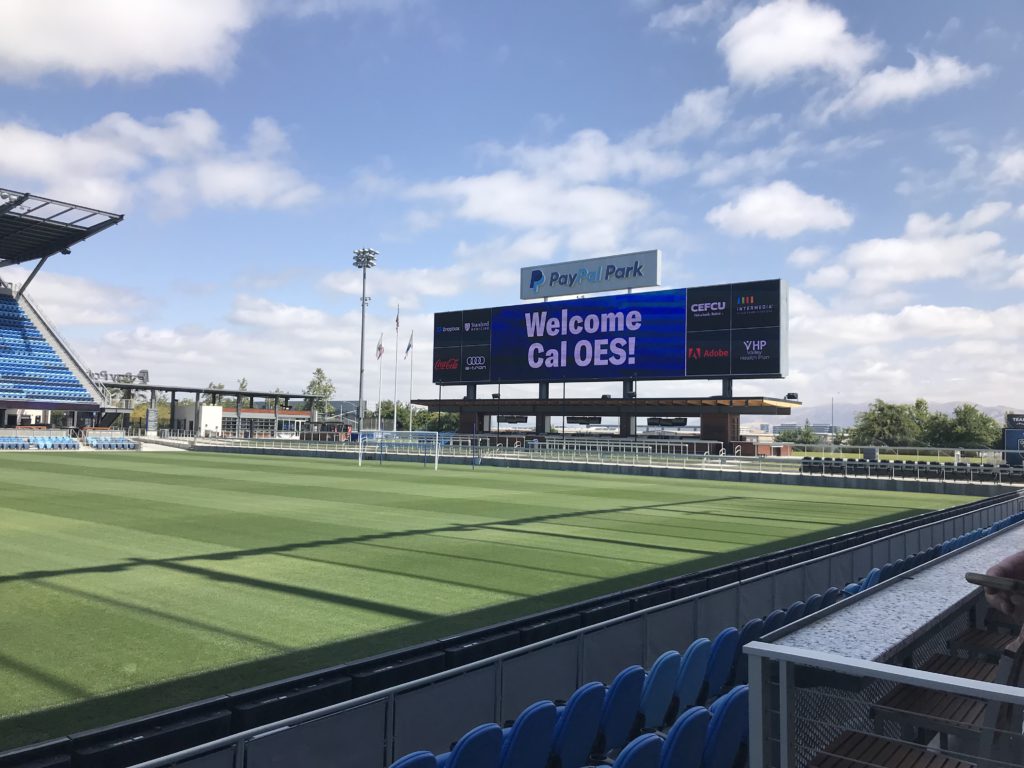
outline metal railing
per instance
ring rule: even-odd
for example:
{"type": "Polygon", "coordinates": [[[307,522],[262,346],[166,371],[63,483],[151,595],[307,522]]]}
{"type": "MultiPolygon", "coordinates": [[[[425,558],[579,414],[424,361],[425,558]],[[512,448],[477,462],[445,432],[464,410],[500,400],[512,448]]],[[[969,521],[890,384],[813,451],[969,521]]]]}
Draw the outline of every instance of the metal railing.
{"type": "Polygon", "coordinates": [[[890,562],[924,550],[951,537],[986,526],[1024,509],[1024,493],[1008,499],[973,507],[970,511],[701,593],[636,611],[447,671],[218,739],[186,750],[137,764],[134,768],[157,768],[203,760],[202,765],[228,766],[293,764],[301,753],[303,768],[335,766],[342,751],[350,768],[384,768],[399,756],[418,749],[446,751],[452,742],[475,725],[490,720],[500,723],[513,718],[526,706],[539,699],[566,699],[578,686],[590,680],[610,681],[617,672],[633,663],[649,667],[664,650],[685,648],[697,637],[712,636],[727,626],[741,626],[746,620],[860,577],[875,565],[890,562]]]}
{"type": "MultiPolygon", "coordinates": [[[[910,765],[926,764],[912,761],[913,753],[927,753],[938,765],[942,757],[991,768],[1023,765],[1024,739],[1021,734],[1021,714],[1024,709],[1024,691],[1017,682],[1012,658],[997,665],[996,679],[1009,680],[1011,684],[954,676],[900,665],[856,659],[819,651],[754,642],[744,647],[750,661],[750,768],[803,768],[824,758],[845,758],[841,764],[877,765],[871,758],[884,749],[901,750],[910,765]]],[[[937,634],[935,647],[941,647],[942,636],[937,634]]]]}

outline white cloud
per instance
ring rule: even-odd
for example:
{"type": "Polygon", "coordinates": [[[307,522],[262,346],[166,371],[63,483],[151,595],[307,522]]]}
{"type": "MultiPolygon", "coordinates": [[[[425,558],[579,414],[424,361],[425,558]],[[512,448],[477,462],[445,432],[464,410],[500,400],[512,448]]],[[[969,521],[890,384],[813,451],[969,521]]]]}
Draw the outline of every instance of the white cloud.
{"type": "Polygon", "coordinates": [[[653,126],[637,132],[633,140],[644,145],[661,146],[679,143],[693,136],[702,136],[710,134],[723,125],[729,113],[729,91],[725,86],[712,89],[689,91],[672,111],[653,126]]]}
{"type": "Polygon", "coordinates": [[[783,170],[792,158],[806,147],[796,134],[790,134],[779,145],[772,147],[761,147],[746,153],[728,157],[724,157],[715,152],[706,153],[696,165],[700,170],[697,182],[702,185],[715,186],[728,183],[739,177],[754,174],[761,176],[772,176],[783,170]]]}
{"type": "Polygon", "coordinates": [[[854,219],[837,200],[809,194],[787,181],[777,181],[765,186],[746,189],[733,201],[713,209],[705,216],[708,222],[733,235],[764,235],[771,238],[788,238],[809,230],[827,231],[847,228],[854,219]]]}
{"type": "MultiPolygon", "coordinates": [[[[955,220],[948,215],[934,218],[922,213],[911,214],[901,237],[864,239],[851,245],[840,255],[838,263],[822,267],[807,277],[807,285],[821,287],[848,287],[851,292],[859,295],[884,298],[893,287],[933,280],[973,278],[993,279],[1005,274],[1009,266],[1003,246],[1003,237],[994,231],[978,230],[1009,212],[1011,205],[992,201],[969,211],[961,219],[955,220]],[[848,282],[837,279],[842,271],[849,275],[848,282]]],[[[896,294],[902,300],[906,294],[896,294]]]]}
{"type": "Polygon", "coordinates": [[[31,3],[6,4],[0,32],[0,78],[18,83],[50,73],[69,73],[89,83],[108,78],[130,81],[143,81],[161,75],[191,72],[221,78],[230,72],[244,33],[269,14],[284,14],[301,17],[322,13],[393,10],[403,3],[399,0],[221,0],[212,3],[207,0],[92,0],[87,3],[38,0],[31,3]]]}
{"type": "Polygon", "coordinates": [[[931,56],[914,54],[915,62],[913,68],[900,68],[891,66],[868,74],[859,79],[848,93],[836,99],[823,111],[823,120],[834,114],[865,114],[895,102],[909,102],[955,89],[965,87],[990,74],[992,69],[986,65],[972,67],[951,56],[931,56]]]}
{"type": "Polygon", "coordinates": [[[819,263],[826,254],[825,250],[820,248],[814,248],[800,247],[791,252],[787,258],[787,262],[792,265],[798,267],[809,267],[819,263]]]}
{"type": "Polygon", "coordinates": [[[245,149],[232,150],[222,141],[220,124],[204,110],[195,109],[171,113],[157,120],[141,121],[125,113],[112,113],[85,127],[65,134],[54,134],[12,122],[0,124],[0,173],[14,186],[22,185],[50,196],[69,199],[89,206],[122,210],[142,192],[153,196],[164,211],[180,212],[196,202],[214,206],[238,205],[255,208],[283,208],[304,203],[318,196],[321,191],[282,160],[288,142],[282,129],[271,118],[254,119],[245,149]]]}
{"type": "Polygon", "coordinates": [[[995,159],[995,168],[989,177],[992,182],[1002,184],[1018,184],[1024,182],[1024,148],[1006,150],[998,154],[995,159]]]}
{"type": "MultiPolygon", "coordinates": [[[[101,283],[85,278],[63,274],[49,269],[43,269],[29,286],[27,293],[58,329],[64,325],[92,326],[115,325],[129,322],[145,305],[143,298],[132,290],[101,283]]],[[[9,283],[21,283],[29,276],[30,269],[20,266],[13,266],[4,270],[3,277],[9,283]]]]}
{"type": "Polygon", "coordinates": [[[575,251],[601,252],[617,246],[631,225],[648,213],[651,207],[649,199],[641,194],[600,185],[584,184],[568,185],[556,178],[529,175],[517,170],[505,170],[486,175],[454,178],[437,182],[416,184],[408,192],[415,199],[432,199],[453,204],[456,217],[471,221],[480,221],[516,229],[546,229],[566,232],[568,246],[575,251]]]}
{"type": "Polygon", "coordinates": [[[736,21],[720,40],[718,46],[725,57],[731,80],[744,85],[763,87],[805,72],[820,72],[850,80],[854,80],[878,54],[879,46],[869,38],[856,36],[848,32],[845,17],[833,8],[806,0],[776,0],[756,7],[736,21]]]}
{"type": "Polygon", "coordinates": [[[673,5],[654,14],[651,18],[649,24],[650,28],[668,31],[677,31],[688,26],[706,23],[723,11],[727,4],[724,0],[700,0],[700,2],[673,5]]]}
{"type": "Polygon", "coordinates": [[[269,328],[289,328],[294,329],[326,326],[328,317],[325,313],[319,310],[298,306],[292,306],[260,297],[254,297],[244,294],[240,294],[235,297],[234,306],[229,318],[238,324],[269,328]]]}

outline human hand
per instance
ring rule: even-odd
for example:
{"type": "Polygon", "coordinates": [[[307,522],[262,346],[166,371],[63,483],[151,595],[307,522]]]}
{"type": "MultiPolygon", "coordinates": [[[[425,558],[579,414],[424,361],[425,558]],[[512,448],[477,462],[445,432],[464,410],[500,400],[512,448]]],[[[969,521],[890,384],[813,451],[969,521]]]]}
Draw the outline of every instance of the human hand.
{"type": "MultiPolygon", "coordinates": [[[[1009,592],[986,587],[985,591],[986,599],[990,606],[1013,618],[1016,622],[1024,624],[1024,593],[1009,592]]],[[[1013,579],[1024,581],[1024,551],[1006,558],[985,571],[987,575],[1013,579]]]]}

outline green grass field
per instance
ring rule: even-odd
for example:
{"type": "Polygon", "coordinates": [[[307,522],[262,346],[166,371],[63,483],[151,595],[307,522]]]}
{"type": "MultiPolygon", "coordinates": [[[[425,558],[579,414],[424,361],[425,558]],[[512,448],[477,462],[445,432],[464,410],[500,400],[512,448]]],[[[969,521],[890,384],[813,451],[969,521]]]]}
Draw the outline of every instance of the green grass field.
{"type": "Polygon", "coordinates": [[[352,461],[203,454],[6,454],[0,464],[0,746],[27,743],[361,657],[861,526],[950,504],[942,495],[837,490],[509,469],[450,467],[436,473],[418,464],[370,464],[360,469],[352,461]]]}

